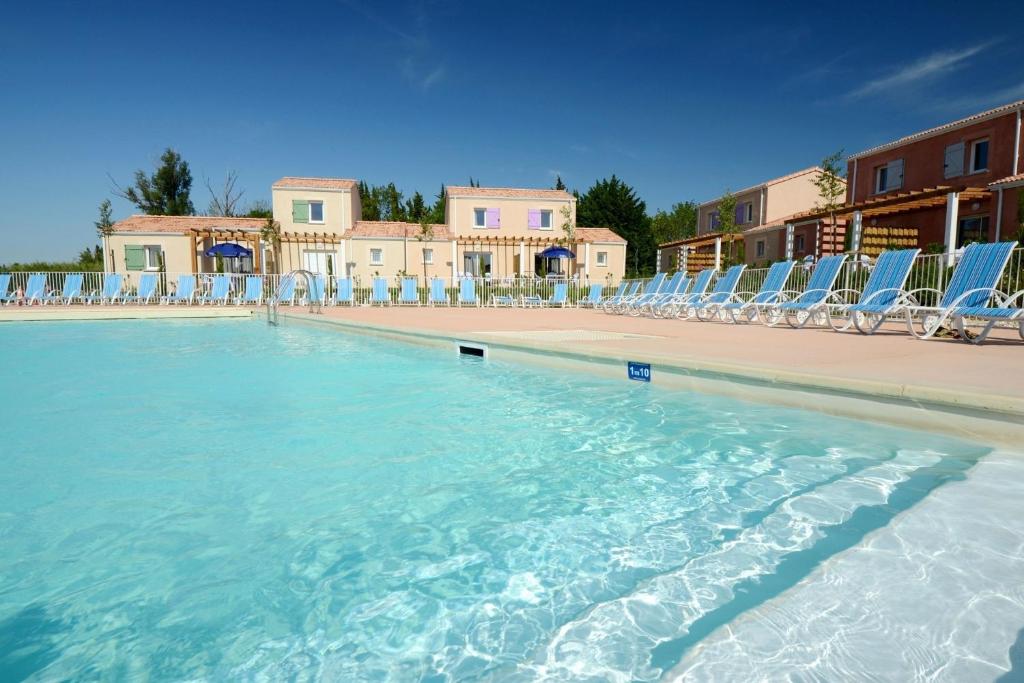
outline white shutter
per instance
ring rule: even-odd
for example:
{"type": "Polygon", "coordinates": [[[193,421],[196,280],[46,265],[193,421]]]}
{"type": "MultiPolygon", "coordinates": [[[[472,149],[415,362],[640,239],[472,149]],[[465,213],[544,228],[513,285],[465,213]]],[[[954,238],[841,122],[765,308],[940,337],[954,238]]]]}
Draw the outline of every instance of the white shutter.
{"type": "Polygon", "coordinates": [[[946,147],[944,159],[944,178],[950,178],[957,177],[963,175],[964,161],[964,143],[960,142],[946,147]]]}
{"type": "Polygon", "coordinates": [[[889,162],[886,181],[886,191],[903,188],[903,177],[904,163],[903,159],[900,159],[889,162]]]}

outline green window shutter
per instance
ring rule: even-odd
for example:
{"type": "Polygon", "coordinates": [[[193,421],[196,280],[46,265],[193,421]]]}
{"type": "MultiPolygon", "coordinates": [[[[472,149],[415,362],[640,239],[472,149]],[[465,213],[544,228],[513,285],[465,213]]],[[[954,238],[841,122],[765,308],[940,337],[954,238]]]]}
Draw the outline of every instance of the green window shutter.
{"type": "Polygon", "coordinates": [[[304,200],[293,200],[292,205],[293,222],[298,223],[308,223],[309,219],[309,202],[304,200]]]}
{"type": "Polygon", "coordinates": [[[135,245],[125,245],[125,258],[126,270],[143,270],[145,266],[145,260],[144,247],[135,245]]]}

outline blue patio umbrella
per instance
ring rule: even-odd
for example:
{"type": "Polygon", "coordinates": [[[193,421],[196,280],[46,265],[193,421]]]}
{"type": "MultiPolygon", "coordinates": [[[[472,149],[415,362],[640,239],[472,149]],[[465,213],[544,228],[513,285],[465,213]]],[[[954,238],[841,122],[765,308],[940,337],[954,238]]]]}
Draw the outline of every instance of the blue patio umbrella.
{"type": "Polygon", "coordinates": [[[235,243],[223,243],[217,244],[211,247],[204,252],[205,256],[210,257],[220,256],[223,258],[228,258],[251,257],[253,251],[235,243]]]}
{"type": "Polygon", "coordinates": [[[567,248],[559,246],[551,246],[539,253],[539,256],[547,258],[570,258],[572,259],[576,258],[574,252],[567,248]]]}

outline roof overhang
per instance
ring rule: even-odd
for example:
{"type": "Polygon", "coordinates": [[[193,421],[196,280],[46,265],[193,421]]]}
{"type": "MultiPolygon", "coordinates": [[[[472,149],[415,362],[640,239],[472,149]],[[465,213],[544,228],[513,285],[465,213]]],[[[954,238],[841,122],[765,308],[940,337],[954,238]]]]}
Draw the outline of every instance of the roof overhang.
{"type": "MultiPolygon", "coordinates": [[[[965,201],[987,199],[991,197],[991,192],[987,188],[940,186],[937,187],[888,194],[857,203],[841,205],[834,213],[837,218],[849,218],[859,211],[863,217],[873,217],[891,215],[944,206],[950,193],[958,193],[960,201],[965,201]]],[[[821,210],[795,215],[788,223],[796,224],[829,218],[833,213],[825,210],[821,210]]]]}

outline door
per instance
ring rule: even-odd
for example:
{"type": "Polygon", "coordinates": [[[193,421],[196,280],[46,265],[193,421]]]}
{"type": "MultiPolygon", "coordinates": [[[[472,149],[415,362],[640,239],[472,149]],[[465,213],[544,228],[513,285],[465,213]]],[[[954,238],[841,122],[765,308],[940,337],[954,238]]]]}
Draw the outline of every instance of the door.
{"type": "Polygon", "coordinates": [[[307,270],[324,275],[333,274],[333,259],[334,255],[332,252],[321,250],[305,250],[304,253],[303,267],[307,270]]]}

